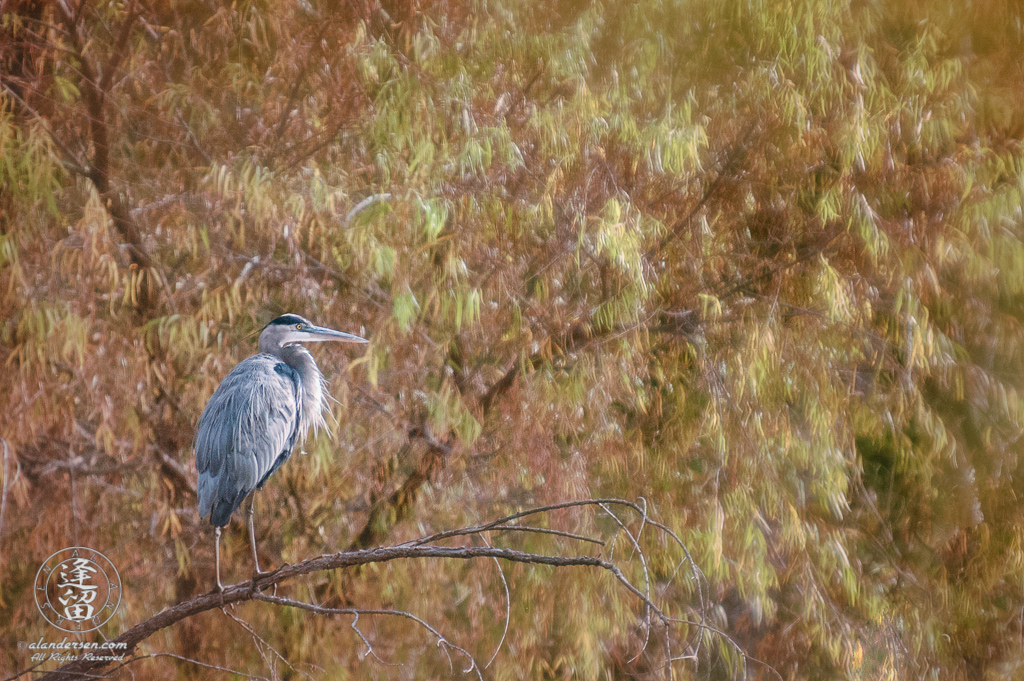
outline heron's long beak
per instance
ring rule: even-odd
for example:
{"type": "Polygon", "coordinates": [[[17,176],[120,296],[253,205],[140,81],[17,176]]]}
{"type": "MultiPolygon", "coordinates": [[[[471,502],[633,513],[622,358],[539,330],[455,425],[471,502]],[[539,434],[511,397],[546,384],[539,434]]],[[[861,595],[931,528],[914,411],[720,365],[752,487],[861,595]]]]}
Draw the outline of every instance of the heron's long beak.
{"type": "Polygon", "coordinates": [[[361,343],[367,343],[368,340],[356,335],[338,331],[329,328],[316,326],[312,325],[302,330],[302,337],[300,342],[318,342],[335,341],[361,343]]]}

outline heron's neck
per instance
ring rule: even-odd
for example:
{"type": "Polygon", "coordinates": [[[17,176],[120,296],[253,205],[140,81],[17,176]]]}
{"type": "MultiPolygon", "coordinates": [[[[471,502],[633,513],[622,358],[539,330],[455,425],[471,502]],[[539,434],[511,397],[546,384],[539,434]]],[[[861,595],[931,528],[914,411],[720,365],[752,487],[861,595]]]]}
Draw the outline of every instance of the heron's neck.
{"type": "Polygon", "coordinates": [[[305,438],[310,428],[315,432],[326,425],[323,415],[323,410],[325,405],[324,394],[324,381],[311,353],[301,345],[296,344],[286,346],[278,353],[281,359],[299,374],[301,387],[301,402],[299,426],[301,438],[305,438]]]}

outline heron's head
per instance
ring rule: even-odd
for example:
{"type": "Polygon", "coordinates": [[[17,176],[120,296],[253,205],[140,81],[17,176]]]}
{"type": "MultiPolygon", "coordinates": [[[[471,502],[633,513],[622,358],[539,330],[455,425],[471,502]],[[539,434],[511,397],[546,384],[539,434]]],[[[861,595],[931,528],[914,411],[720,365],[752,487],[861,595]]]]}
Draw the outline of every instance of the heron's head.
{"type": "Polygon", "coordinates": [[[261,351],[276,354],[285,346],[301,343],[334,341],[364,343],[369,342],[362,337],[324,327],[317,326],[301,316],[293,314],[286,314],[276,318],[266,325],[260,336],[259,347],[261,351]]]}

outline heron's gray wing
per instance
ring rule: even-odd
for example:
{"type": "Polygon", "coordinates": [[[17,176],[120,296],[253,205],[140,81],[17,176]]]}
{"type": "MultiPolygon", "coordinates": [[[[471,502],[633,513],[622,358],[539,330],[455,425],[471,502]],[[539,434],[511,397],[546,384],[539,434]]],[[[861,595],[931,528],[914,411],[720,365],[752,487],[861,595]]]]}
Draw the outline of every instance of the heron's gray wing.
{"type": "Polygon", "coordinates": [[[212,396],[200,419],[195,443],[200,517],[209,515],[211,524],[223,527],[246,496],[259,486],[291,451],[296,439],[300,401],[297,379],[293,370],[276,357],[262,354],[244,360],[231,371],[212,396]],[[286,371],[278,370],[279,365],[285,367],[286,371]]]}

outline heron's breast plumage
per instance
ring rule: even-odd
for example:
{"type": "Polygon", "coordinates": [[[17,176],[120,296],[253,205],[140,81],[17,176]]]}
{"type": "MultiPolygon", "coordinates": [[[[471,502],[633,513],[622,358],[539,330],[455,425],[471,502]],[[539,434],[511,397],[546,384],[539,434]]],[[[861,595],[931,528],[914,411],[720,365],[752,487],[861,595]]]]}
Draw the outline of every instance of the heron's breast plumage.
{"type": "Polygon", "coordinates": [[[300,397],[299,422],[300,438],[304,440],[312,428],[314,434],[322,428],[326,427],[324,412],[326,405],[326,382],[313,357],[306,348],[300,345],[286,346],[282,351],[282,359],[298,374],[300,381],[300,397]]]}

